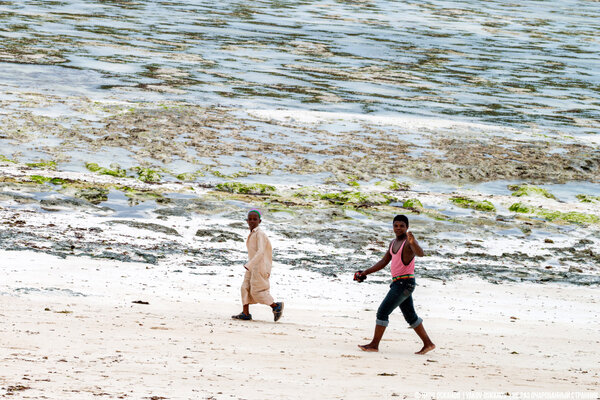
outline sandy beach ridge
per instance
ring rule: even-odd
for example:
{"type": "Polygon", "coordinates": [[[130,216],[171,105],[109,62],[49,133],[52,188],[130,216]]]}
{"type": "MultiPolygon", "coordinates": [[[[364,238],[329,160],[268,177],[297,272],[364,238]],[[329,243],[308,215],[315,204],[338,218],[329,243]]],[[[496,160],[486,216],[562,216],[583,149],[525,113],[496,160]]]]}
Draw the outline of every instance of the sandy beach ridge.
{"type": "Polygon", "coordinates": [[[238,311],[237,294],[241,273],[233,266],[214,275],[196,276],[162,270],[148,265],[75,257],[60,258],[33,252],[0,251],[6,273],[0,288],[0,384],[2,397],[52,399],[110,398],[225,399],[276,399],[325,398],[329,399],[436,398],[434,393],[501,392],[599,392],[599,371],[597,367],[598,323],[597,288],[531,284],[495,285],[472,277],[450,281],[420,280],[415,296],[416,306],[438,348],[425,356],[413,355],[420,345],[415,333],[406,328],[400,313],[394,313],[379,354],[364,354],[355,346],[371,338],[375,310],[387,287],[380,284],[353,284],[350,277],[326,278],[310,272],[286,270],[284,266],[274,266],[273,293],[286,299],[285,318],[274,324],[268,307],[252,306],[253,322],[231,321],[229,316],[238,311]],[[149,305],[132,303],[139,300],[148,301],[149,305]]]}

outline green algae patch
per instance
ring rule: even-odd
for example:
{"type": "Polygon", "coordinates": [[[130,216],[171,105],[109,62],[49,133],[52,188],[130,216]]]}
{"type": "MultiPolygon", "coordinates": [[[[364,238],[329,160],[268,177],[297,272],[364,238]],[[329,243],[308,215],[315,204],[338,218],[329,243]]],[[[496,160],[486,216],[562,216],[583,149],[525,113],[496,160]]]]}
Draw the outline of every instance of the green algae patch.
{"type": "Polygon", "coordinates": [[[531,214],[544,219],[550,222],[563,222],[580,224],[584,225],[591,224],[600,224],[600,217],[596,215],[572,211],[568,212],[555,211],[539,208],[530,207],[522,203],[515,203],[509,207],[509,211],[520,213],[531,214]]]}
{"type": "Polygon", "coordinates": [[[341,192],[331,193],[325,193],[318,196],[320,200],[328,201],[334,204],[340,205],[349,204],[360,204],[368,202],[368,196],[359,192],[345,191],[341,192]]]}
{"type": "Polygon", "coordinates": [[[56,162],[52,161],[39,161],[41,162],[30,163],[26,163],[25,165],[31,168],[42,169],[47,169],[56,170],[57,165],[56,162]]]}
{"type": "Polygon", "coordinates": [[[55,177],[49,177],[38,175],[30,175],[26,178],[30,181],[37,184],[43,184],[50,183],[50,184],[63,187],[63,189],[86,189],[92,187],[100,187],[104,185],[100,184],[92,184],[89,182],[77,180],[67,179],[55,177]]]}
{"type": "Polygon", "coordinates": [[[467,208],[474,209],[479,211],[492,212],[496,210],[495,206],[490,202],[486,200],[482,201],[478,201],[470,199],[466,197],[457,196],[450,198],[451,202],[456,205],[463,208],[467,208]]]}
{"type": "Polygon", "coordinates": [[[410,184],[403,182],[399,182],[394,179],[392,180],[391,180],[388,186],[389,189],[395,191],[406,191],[410,189],[410,184]]]}
{"type": "Polygon", "coordinates": [[[86,200],[95,205],[104,202],[108,200],[108,196],[109,190],[104,188],[94,187],[89,187],[91,188],[82,189],[76,192],[75,196],[86,200]]]}
{"type": "Polygon", "coordinates": [[[152,191],[145,191],[139,190],[126,186],[114,186],[115,189],[123,192],[123,193],[129,200],[129,206],[137,205],[146,201],[159,201],[164,198],[162,194],[152,191]]]}
{"type": "Polygon", "coordinates": [[[408,199],[403,202],[402,208],[417,210],[421,210],[424,208],[421,202],[417,199],[408,199]]]}
{"type": "Polygon", "coordinates": [[[10,159],[3,155],[0,155],[0,163],[16,163],[16,161],[10,159]]]}
{"type": "Polygon", "coordinates": [[[59,185],[61,186],[68,182],[67,181],[61,178],[53,178],[49,180],[50,183],[54,185],[59,185]]]}
{"type": "Polygon", "coordinates": [[[310,206],[311,201],[325,201],[337,206],[357,207],[361,208],[386,205],[398,200],[394,197],[383,193],[366,193],[350,190],[346,190],[338,192],[329,192],[323,193],[314,188],[309,187],[305,187],[298,190],[293,193],[293,198],[300,198],[307,201],[307,204],[302,206],[310,206]]]}
{"type": "Polygon", "coordinates": [[[535,208],[526,205],[522,203],[513,203],[509,208],[510,211],[520,213],[533,213],[535,210],[535,208]]]}
{"type": "Polygon", "coordinates": [[[261,195],[274,193],[277,189],[273,186],[264,184],[245,184],[238,182],[226,182],[215,185],[216,190],[221,191],[232,193],[241,194],[259,194],[261,195]]]}
{"type": "Polygon", "coordinates": [[[565,213],[557,211],[551,211],[542,209],[535,214],[551,222],[557,222],[562,221],[571,223],[575,223],[584,225],[591,224],[596,224],[600,223],[600,217],[596,215],[587,214],[578,212],[567,212],[565,213]]]}
{"type": "Polygon", "coordinates": [[[111,166],[113,169],[101,167],[96,163],[86,162],[85,166],[89,171],[103,175],[108,175],[121,178],[126,177],[126,170],[121,168],[116,164],[112,164],[111,166]]]}
{"type": "Polygon", "coordinates": [[[239,171],[232,174],[224,174],[217,170],[210,170],[210,172],[213,176],[218,177],[224,179],[233,179],[242,178],[250,175],[251,173],[252,172],[244,171],[239,171]]]}
{"type": "Polygon", "coordinates": [[[94,172],[98,172],[105,168],[101,167],[96,163],[86,162],[85,166],[89,171],[94,172]]]}
{"type": "Polygon", "coordinates": [[[360,186],[359,182],[359,177],[355,175],[348,175],[346,178],[341,180],[341,181],[349,186],[353,187],[358,189],[360,186]]]}
{"type": "Polygon", "coordinates": [[[38,184],[44,184],[50,181],[52,179],[50,178],[38,175],[30,175],[29,178],[32,182],[34,182],[38,184]]]}
{"type": "Polygon", "coordinates": [[[162,177],[158,171],[148,168],[140,167],[136,167],[132,169],[137,172],[138,175],[137,178],[142,181],[147,183],[151,183],[160,182],[162,177]]]}
{"type": "Polygon", "coordinates": [[[171,173],[176,179],[182,182],[191,182],[195,181],[198,177],[202,177],[206,176],[206,173],[211,171],[211,167],[210,166],[206,166],[201,169],[191,172],[186,172],[177,174],[171,173]]]}
{"type": "Polygon", "coordinates": [[[339,192],[316,194],[317,200],[324,200],[336,205],[347,205],[363,207],[370,206],[387,205],[396,199],[389,196],[381,194],[370,194],[353,191],[343,191],[339,192]]]}
{"type": "Polygon", "coordinates": [[[30,175],[29,178],[32,182],[39,184],[51,183],[51,184],[59,186],[65,185],[68,181],[64,179],[60,178],[51,178],[38,175],[30,175]]]}
{"type": "Polygon", "coordinates": [[[575,197],[582,203],[587,203],[600,202],[600,196],[596,196],[583,194],[580,194],[575,197]]]}
{"type": "Polygon", "coordinates": [[[519,197],[527,196],[542,197],[548,198],[556,200],[556,197],[550,193],[545,189],[541,188],[531,185],[510,185],[508,188],[513,191],[512,196],[519,197]]]}
{"type": "Polygon", "coordinates": [[[319,191],[312,187],[302,187],[297,190],[293,193],[293,197],[305,199],[312,198],[318,198],[320,195],[319,191]]]}
{"type": "Polygon", "coordinates": [[[197,176],[199,176],[195,173],[182,173],[175,176],[177,180],[184,182],[190,182],[195,181],[197,176]]]}

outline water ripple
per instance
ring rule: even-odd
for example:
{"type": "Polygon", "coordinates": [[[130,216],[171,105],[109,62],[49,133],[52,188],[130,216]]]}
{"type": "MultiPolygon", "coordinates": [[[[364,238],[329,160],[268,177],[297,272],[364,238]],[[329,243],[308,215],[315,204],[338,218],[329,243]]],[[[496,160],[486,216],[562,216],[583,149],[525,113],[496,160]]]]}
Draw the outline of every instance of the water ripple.
{"type": "MultiPolygon", "coordinates": [[[[599,2],[580,0],[553,2],[523,1],[516,3],[500,1],[414,1],[396,2],[381,0],[351,2],[331,1],[255,1],[219,3],[187,0],[153,2],[126,0],[103,1],[73,0],[47,2],[6,0],[0,4],[0,61],[35,64],[56,64],[102,74],[109,82],[98,86],[118,96],[141,98],[150,90],[167,99],[183,99],[195,103],[274,108],[278,107],[382,114],[405,113],[432,116],[450,116],[455,119],[578,134],[596,134],[600,116],[600,46],[596,34],[600,26],[599,2]]],[[[19,85],[18,71],[0,74],[0,84],[19,85]]],[[[47,88],[56,88],[53,78],[61,73],[48,68],[47,88]]]]}

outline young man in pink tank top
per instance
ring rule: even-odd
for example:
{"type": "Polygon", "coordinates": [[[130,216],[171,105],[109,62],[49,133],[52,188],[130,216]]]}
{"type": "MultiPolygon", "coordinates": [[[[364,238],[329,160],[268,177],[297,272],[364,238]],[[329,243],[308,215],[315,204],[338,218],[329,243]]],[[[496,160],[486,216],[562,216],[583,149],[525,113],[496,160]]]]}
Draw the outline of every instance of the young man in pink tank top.
{"type": "Polygon", "coordinates": [[[387,252],[380,261],[365,271],[358,271],[355,275],[355,280],[362,282],[368,274],[381,270],[391,261],[392,282],[389,292],[378,309],[375,330],[372,341],[368,344],[359,346],[363,351],[376,352],[389,321],[389,316],[395,308],[399,307],[406,321],[415,331],[423,342],[423,347],[415,354],[425,354],[436,347],[428,336],[423,325],[423,320],[415,313],[412,296],[416,285],[414,275],[415,257],[424,255],[423,251],[411,232],[408,232],[409,221],[405,215],[397,215],[393,221],[393,230],[397,238],[391,242],[387,252]]]}

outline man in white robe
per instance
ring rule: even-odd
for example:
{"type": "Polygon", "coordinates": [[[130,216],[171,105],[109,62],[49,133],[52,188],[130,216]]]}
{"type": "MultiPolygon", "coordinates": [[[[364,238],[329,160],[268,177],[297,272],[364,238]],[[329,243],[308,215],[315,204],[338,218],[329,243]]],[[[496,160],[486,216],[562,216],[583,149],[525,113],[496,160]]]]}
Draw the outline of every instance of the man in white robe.
{"type": "Polygon", "coordinates": [[[267,236],[259,227],[261,220],[261,216],[259,210],[252,210],[248,213],[247,220],[250,232],[246,242],[249,261],[243,266],[246,270],[241,289],[241,295],[243,307],[242,313],[232,316],[233,319],[250,320],[252,319],[249,309],[249,305],[259,303],[271,306],[274,316],[274,321],[278,321],[282,317],[284,302],[274,302],[273,298],[270,294],[270,285],[269,280],[272,264],[272,249],[271,244],[267,236]]]}

